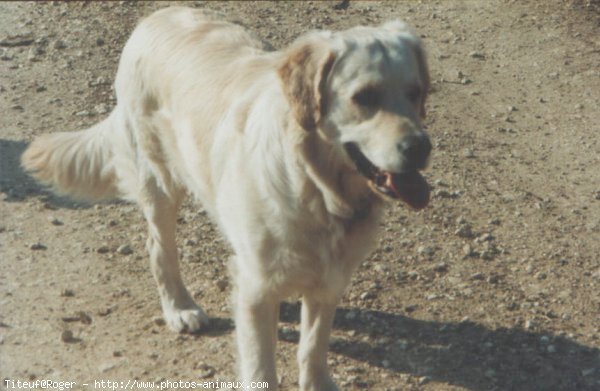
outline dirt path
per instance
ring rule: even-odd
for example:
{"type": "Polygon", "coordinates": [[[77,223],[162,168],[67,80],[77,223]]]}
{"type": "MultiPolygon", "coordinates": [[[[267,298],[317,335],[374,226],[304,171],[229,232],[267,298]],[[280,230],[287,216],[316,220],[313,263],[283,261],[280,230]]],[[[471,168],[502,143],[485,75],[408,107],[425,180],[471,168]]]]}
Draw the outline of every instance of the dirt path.
{"type": "MultiPolygon", "coordinates": [[[[217,10],[238,19],[279,48],[311,28],[341,29],[359,24],[374,24],[396,17],[406,20],[425,36],[433,82],[427,122],[435,147],[433,163],[427,174],[435,188],[432,206],[417,214],[396,205],[389,207],[379,249],[363,264],[337,315],[329,361],[342,389],[399,390],[600,390],[600,56],[600,7],[596,1],[436,1],[422,2],[350,2],[348,9],[334,9],[335,3],[233,3],[195,2],[188,5],[217,10]]],[[[189,380],[235,380],[235,349],[229,299],[231,289],[225,263],[230,250],[197,205],[185,204],[178,224],[183,275],[195,297],[215,319],[209,332],[199,336],[173,334],[162,325],[158,300],[144,250],[145,228],[141,215],[132,204],[116,203],[88,206],[52,195],[29,180],[18,167],[18,157],[33,136],[54,131],[77,130],[99,121],[114,107],[111,86],[121,48],[139,17],[166,5],[162,3],[0,3],[0,347],[0,389],[11,389],[4,379],[27,381],[41,379],[77,382],[75,390],[93,389],[94,380],[138,380],[146,382],[189,380]]],[[[296,389],[295,353],[298,339],[298,305],[293,297],[283,305],[278,360],[284,390],[296,389]]]]}

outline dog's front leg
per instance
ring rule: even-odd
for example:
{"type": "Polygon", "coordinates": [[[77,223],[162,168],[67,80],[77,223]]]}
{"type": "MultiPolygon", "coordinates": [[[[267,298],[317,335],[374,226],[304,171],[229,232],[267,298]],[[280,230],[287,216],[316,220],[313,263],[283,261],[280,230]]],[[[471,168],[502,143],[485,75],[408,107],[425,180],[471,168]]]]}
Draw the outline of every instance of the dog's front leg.
{"type": "Polygon", "coordinates": [[[240,363],[240,373],[246,387],[250,389],[250,382],[268,382],[268,390],[277,390],[278,386],[275,363],[275,353],[277,334],[277,324],[279,316],[279,300],[275,295],[263,294],[256,294],[245,287],[243,282],[239,282],[237,290],[235,319],[237,341],[240,363]]]}
{"type": "Polygon", "coordinates": [[[304,296],[302,300],[301,321],[301,330],[300,341],[298,349],[299,375],[299,380],[300,390],[305,391],[333,391],[338,389],[330,376],[327,364],[327,354],[331,329],[336,308],[338,301],[323,301],[311,296],[304,296]]]}

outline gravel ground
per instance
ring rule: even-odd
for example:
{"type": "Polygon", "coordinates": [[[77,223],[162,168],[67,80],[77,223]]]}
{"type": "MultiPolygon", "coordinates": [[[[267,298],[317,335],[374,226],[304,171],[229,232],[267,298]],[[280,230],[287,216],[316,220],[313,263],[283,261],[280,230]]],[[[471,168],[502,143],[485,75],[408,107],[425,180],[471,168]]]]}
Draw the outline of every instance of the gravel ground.
{"type": "MultiPolygon", "coordinates": [[[[421,33],[427,46],[433,83],[426,122],[435,147],[431,168],[425,173],[435,192],[430,207],[416,214],[397,204],[388,207],[379,246],[358,272],[336,316],[329,361],[338,384],[345,390],[600,390],[600,375],[600,11],[599,1],[468,1],[434,0],[423,2],[190,2],[189,6],[213,9],[241,22],[280,49],[310,29],[340,29],[397,18],[406,20],[421,33]]],[[[74,389],[87,390],[95,380],[137,380],[150,383],[168,380],[235,380],[235,350],[229,298],[231,288],[225,263],[230,251],[199,205],[185,203],[178,225],[183,274],[189,289],[214,319],[209,330],[200,335],[175,334],[165,328],[144,248],[145,224],[136,206],[120,202],[86,205],[52,195],[20,171],[17,159],[35,135],[84,128],[104,118],[115,104],[111,86],[122,46],[139,18],[169,4],[148,2],[30,3],[1,2],[0,7],[0,271],[0,378],[25,381],[40,379],[77,382],[74,389]]],[[[282,390],[297,389],[296,355],[299,311],[297,297],[282,303],[278,359],[282,390]]]]}

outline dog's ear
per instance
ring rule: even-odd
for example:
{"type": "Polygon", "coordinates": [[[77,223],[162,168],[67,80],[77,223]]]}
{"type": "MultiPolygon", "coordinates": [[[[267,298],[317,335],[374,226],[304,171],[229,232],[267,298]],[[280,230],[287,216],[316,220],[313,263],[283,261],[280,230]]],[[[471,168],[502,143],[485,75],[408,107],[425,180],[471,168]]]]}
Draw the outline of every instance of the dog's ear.
{"type": "Polygon", "coordinates": [[[399,34],[399,38],[410,46],[413,50],[418,64],[420,81],[421,81],[422,93],[420,108],[420,114],[423,119],[426,116],[425,103],[431,85],[430,78],[425,51],[423,47],[423,43],[419,36],[405,23],[399,20],[396,20],[385,23],[382,27],[388,30],[399,34]]]}
{"type": "Polygon", "coordinates": [[[422,118],[425,118],[426,114],[425,104],[431,85],[429,72],[425,52],[421,40],[417,40],[413,46],[413,49],[415,53],[419,68],[420,77],[422,86],[422,92],[420,108],[420,114],[422,118]]]}
{"type": "Polygon", "coordinates": [[[308,131],[315,130],[326,108],[326,81],[335,59],[334,54],[325,39],[312,39],[294,44],[285,52],[285,56],[277,71],[282,83],[284,93],[289,102],[295,118],[300,126],[308,131]]]}

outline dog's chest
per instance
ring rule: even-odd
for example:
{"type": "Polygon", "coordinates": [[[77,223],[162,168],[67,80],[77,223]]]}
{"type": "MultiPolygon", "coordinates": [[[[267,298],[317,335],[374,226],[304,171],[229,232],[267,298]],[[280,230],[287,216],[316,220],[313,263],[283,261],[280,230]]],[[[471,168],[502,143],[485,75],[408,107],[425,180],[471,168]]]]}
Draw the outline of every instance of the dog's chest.
{"type": "Polygon", "coordinates": [[[372,251],[375,244],[379,214],[377,210],[365,216],[359,216],[355,219],[342,219],[333,217],[325,224],[314,224],[310,226],[304,226],[303,232],[297,232],[295,239],[281,242],[274,266],[280,282],[289,289],[297,292],[316,291],[326,291],[332,294],[340,294],[348,284],[352,273],[360,262],[372,251]]]}

